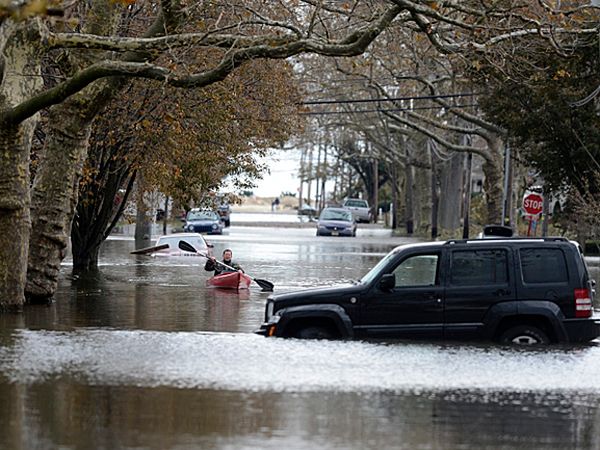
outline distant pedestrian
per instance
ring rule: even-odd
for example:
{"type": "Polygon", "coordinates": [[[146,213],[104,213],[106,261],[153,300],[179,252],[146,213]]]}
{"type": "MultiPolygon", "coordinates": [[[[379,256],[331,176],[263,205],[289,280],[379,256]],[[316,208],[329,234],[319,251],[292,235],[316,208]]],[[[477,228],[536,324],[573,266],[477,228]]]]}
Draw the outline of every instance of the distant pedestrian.
{"type": "Polygon", "coordinates": [[[271,210],[273,211],[277,211],[278,207],[280,203],[279,197],[276,197],[271,204],[271,210]]]}

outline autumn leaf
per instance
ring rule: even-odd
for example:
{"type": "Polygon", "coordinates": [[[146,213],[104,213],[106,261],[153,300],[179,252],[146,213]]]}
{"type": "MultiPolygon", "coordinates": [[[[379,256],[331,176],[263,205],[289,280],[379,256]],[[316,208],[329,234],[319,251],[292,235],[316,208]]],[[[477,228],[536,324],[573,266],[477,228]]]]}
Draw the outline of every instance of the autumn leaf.
{"type": "Polygon", "coordinates": [[[426,3],[431,9],[436,10],[436,11],[440,9],[440,2],[438,1],[427,1],[426,3]]]}
{"type": "Polygon", "coordinates": [[[570,78],[571,74],[567,71],[564,69],[558,69],[555,73],[553,77],[553,80],[557,80],[565,78],[570,78]]]}

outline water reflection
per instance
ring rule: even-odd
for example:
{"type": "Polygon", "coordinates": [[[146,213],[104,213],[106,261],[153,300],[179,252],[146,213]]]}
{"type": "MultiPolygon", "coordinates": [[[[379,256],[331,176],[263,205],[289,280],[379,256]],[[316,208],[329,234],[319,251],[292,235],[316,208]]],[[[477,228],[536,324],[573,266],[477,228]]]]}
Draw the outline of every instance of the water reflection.
{"type": "Polygon", "coordinates": [[[396,395],[384,393],[304,394],[285,397],[274,394],[226,392],[165,388],[125,388],[110,386],[79,386],[56,381],[50,390],[47,386],[36,386],[27,392],[15,393],[9,406],[21,428],[9,427],[0,418],[0,443],[16,448],[197,448],[207,449],[228,448],[294,449],[303,448],[355,449],[405,448],[597,448],[600,443],[597,421],[589,421],[590,405],[556,399],[543,405],[525,408],[521,405],[532,401],[527,395],[506,399],[499,414],[496,404],[488,402],[462,401],[444,394],[424,395],[396,395]],[[32,416],[30,410],[37,410],[40,414],[32,416]],[[551,407],[556,403],[561,404],[557,410],[551,407]],[[62,423],[72,423],[67,430],[62,423]],[[29,433],[18,433],[18,428],[29,433]]]}
{"type": "Polygon", "coordinates": [[[350,449],[373,448],[500,448],[598,448],[600,382],[594,375],[598,373],[600,346],[532,351],[493,347],[419,343],[315,342],[267,339],[247,334],[90,330],[68,332],[18,330],[0,349],[0,396],[3,400],[3,412],[0,416],[0,447],[7,448],[65,447],[119,448],[139,446],[146,448],[307,448],[350,449]]]}

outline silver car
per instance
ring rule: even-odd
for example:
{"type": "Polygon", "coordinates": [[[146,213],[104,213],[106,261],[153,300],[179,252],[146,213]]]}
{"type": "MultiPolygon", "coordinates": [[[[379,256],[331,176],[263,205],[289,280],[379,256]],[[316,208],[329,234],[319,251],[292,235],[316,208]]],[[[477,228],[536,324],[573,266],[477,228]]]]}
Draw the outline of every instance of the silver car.
{"type": "Polygon", "coordinates": [[[362,199],[349,198],[344,201],[343,207],[349,209],[352,213],[354,217],[357,222],[371,222],[371,213],[369,205],[367,201],[362,199]]]}

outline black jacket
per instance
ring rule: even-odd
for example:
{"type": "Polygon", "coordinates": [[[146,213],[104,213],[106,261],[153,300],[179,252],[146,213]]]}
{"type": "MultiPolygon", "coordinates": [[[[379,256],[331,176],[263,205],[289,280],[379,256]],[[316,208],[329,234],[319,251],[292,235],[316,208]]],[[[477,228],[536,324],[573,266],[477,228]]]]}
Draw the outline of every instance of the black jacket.
{"type": "Polygon", "coordinates": [[[222,273],[233,272],[238,270],[242,270],[240,266],[236,263],[232,261],[227,262],[223,260],[223,263],[235,269],[236,270],[232,270],[218,263],[218,260],[215,264],[211,259],[208,259],[204,267],[205,271],[214,271],[214,275],[218,275],[222,273]]]}

